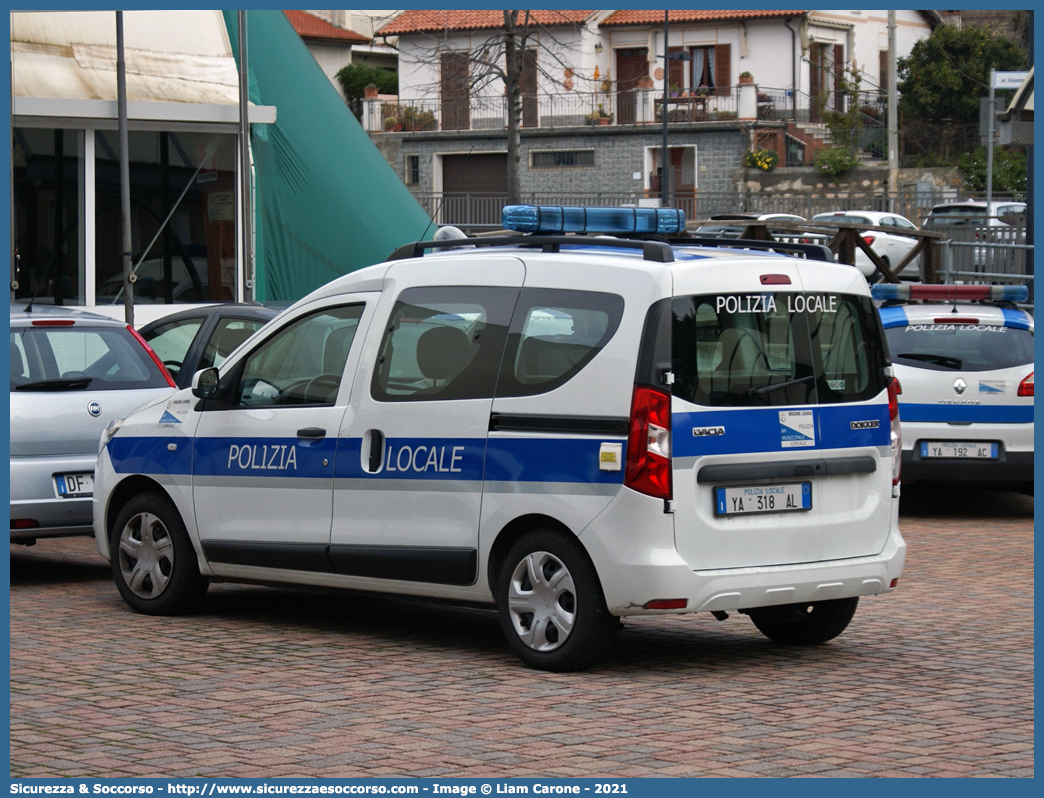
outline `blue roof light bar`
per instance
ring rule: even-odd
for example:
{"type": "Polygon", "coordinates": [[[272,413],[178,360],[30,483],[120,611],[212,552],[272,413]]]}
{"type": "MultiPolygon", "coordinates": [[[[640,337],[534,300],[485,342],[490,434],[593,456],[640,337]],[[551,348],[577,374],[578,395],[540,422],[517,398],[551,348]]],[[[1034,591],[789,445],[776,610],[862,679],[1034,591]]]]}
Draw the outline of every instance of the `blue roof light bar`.
{"type": "Polygon", "coordinates": [[[563,233],[639,233],[669,235],[683,233],[685,228],[685,213],[678,209],[605,207],[512,205],[504,207],[502,213],[502,227],[519,232],[548,234],[563,233]]]}

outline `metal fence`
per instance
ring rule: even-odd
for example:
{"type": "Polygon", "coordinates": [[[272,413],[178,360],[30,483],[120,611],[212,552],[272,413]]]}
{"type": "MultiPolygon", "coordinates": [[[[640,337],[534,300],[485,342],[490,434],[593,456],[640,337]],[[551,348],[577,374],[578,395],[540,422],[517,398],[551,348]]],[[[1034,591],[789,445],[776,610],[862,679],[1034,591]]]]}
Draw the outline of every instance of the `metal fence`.
{"type": "MultiPolygon", "coordinates": [[[[910,186],[895,194],[846,192],[843,197],[779,196],[760,194],[741,195],[734,192],[691,192],[675,196],[672,204],[683,209],[689,220],[705,220],[716,214],[740,212],[794,214],[810,219],[817,214],[843,210],[891,211],[903,215],[920,227],[934,205],[957,200],[953,193],[910,186]]],[[[499,227],[501,209],[508,201],[504,194],[414,192],[414,197],[439,224],[450,224],[463,228],[499,227]]],[[[629,191],[559,192],[523,192],[520,197],[521,204],[587,206],[659,206],[660,191],[638,189],[629,191]]],[[[1000,235],[989,231],[1003,228],[986,228],[984,233],[973,227],[964,229],[972,237],[977,231],[984,243],[1007,244],[1016,242],[986,237],[1000,235]]],[[[1022,196],[993,194],[995,200],[1021,200],[1022,196]]],[[[964,195],[961,199],[978,199],[976,195],[964,195]]]]}

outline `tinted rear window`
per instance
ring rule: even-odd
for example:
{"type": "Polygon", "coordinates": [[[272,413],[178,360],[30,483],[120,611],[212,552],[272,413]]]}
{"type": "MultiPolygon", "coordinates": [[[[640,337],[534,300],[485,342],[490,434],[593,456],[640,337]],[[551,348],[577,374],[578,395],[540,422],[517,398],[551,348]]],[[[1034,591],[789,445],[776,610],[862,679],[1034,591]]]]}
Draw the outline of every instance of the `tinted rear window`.
{"type": "Polygon", "coordinates": [[[717,294],[675,298],[673,305],[673,345],[674,395],[703,406],[780,406],[863,401],[878,395],[885,387],[884,367],[888,364],[875,311],[869,297],[837,294],[793,293],[717,294]]]}
{"type": "Polygon", "coordinates": [[[886,334],[893,361],[898,364],[931,370],[952,371],[986,371],[1026,365],[1033,363],[1033,334],[1030,330],[1006,327],[1002,325],[960,325],[926,323],[888,328],[886,334]]]}
{"type": "Polygon", "coordinates": [[[12,329],[10,335],[10,366],[11,390],[61,390],[64,382],[70,382],[69,389],[114,390],[170,387],[167,380],[145,349],[125,328],[94,328],[77,325],[68,327],[41,327],[12,329]]]}
{"type": "Polygon", "coordinates": [[[620,296],[606,293],[541,289],[523,289],[513,319],[506,352],[496,390],[498,396],[528,396],[550,391],[568,382],[590,362],[615,334],[623,313],[624,301],[620,296]]]}
{"type": "Polygon", "coordinates": [[[384,334],[371,388],[372,396],[379,401],[423,401],[492,398],[513,308],[518,296],[518,289],[483,287],[427,287],[404,290],[393,308],[389,325],[384,334]]]}

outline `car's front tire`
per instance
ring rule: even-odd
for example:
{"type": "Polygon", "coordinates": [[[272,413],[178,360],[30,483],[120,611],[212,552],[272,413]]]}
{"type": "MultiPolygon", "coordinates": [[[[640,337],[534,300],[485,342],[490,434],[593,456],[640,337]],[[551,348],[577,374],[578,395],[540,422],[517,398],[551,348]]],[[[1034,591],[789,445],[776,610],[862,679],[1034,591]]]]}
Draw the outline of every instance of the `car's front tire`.
{"type": "Polygon", "coordinates": [[[502,628],[509,645],[526,665],[536,669],[560,672],[580,670],[593,664],[606,654],[619,626],[619,619],[609,613],[595,568],[580,543],[569,534],[543,529],[529,532],[510,548],[500,572],[496,595],[502,628]]]}
{"type": "Polygon", "coordinates": [[[787,645],[813,645],[828,641],[838,636],[846,629],[855,613],[858,603],[858,597],[842,599],[801,603],[752,609],[747,612],[755,626],[767,637],[775,642],[787,645]]]}
{"type": "Polygon", "coordinates": [[[168,497],[157,493],[145,493],[134,497],[123,507],[116,520],[110,539],[110,561],[115,582],[120,593],[129,606],[139,613],[154,615],[175,615],[187,612],[194,608],[207,590],[209,580],[200,573],[197,557],[179,513],[168,497]]]}

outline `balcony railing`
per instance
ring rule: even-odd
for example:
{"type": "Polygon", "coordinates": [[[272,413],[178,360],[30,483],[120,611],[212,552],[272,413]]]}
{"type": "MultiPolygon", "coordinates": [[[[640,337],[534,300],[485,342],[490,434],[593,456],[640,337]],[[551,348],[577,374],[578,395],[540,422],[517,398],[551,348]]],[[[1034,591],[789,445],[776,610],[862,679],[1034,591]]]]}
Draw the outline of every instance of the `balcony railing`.
{"type": "MultiPolygon", "coordinates": [[[[548,129],[588,126],[662,124],[663,91],[648,89],[632,89],[615,92],[578,92],[526,95],[522,97],[522,127],[548,129]]],[[[507,125],[507,99],[502,96],[475,96],[458,100],[416,99],[393,102],[370,100],[364,103],[363,125],[370,132],[477,131],[506,129],[507,125]]],[[[736,120],[741,112],[740,86],[732,86],[706,92],[682,91],[671,94],[668,99],[668,124],[674,124],[736,120]]],[[[752,94],[748,118],[774,119],[774,104],[766,95],[755,103],[752,94]]]]}
{"type": "MultiPolygon", "coordinates": [[[[831,91],[819,99],[789,89],[750,85],[675,91],[667,98],[668,124],[687,124],[736,120],[819,122],[835,104],[848,102],[847,97],[831,91]]],[[[547,129],[588,126],[662,124],[663,90],[639,89],[603,92],[571,92],[524,95],[522,99],[522,127],[547,129]]],[[[477,95],[458,99],[399,99],[398,103],[371,99],[364,102],[363,124],[369,132],[401,132],[501,130],[507,128],[507,100],[503,95],[491,96],[477,95]]],[[[859,97],[865,127],[874,127],[875,120],[883,118],[883,98],[872,91],[859,97]]]]}

